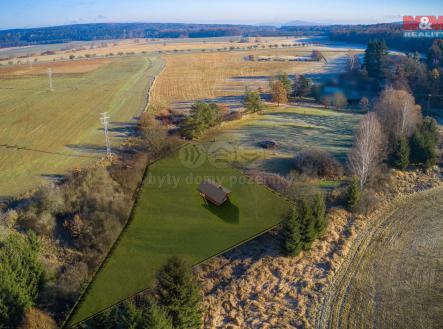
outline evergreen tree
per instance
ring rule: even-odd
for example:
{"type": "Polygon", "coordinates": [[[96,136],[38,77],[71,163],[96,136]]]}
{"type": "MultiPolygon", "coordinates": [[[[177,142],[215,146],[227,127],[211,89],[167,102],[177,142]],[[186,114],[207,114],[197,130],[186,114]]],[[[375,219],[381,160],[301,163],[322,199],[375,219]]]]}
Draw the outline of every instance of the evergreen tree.
{"type": "Polygon", "coordinates": [[[414,133],[411,138],[410,146],[411,146],[410,158],[411,162],[418,165],[421,165],[425,168],[429,168],[436,164],[437,156],[437,147],[439,136],[438,131],[438,127],[434,118],[426,117],[423,121],[421,125],[417,127],[414,133]]]}
{"type": "Polygon", "coordinates": [[[326,230],[328,222],[327,223],[326,209],[326,205],[324,196],[320,193],[317,193],[314,198],[313,203],[313,213],[315,220],[315,231],[318,238],[324,237],[323,236],[326,230]]]}
{"type": "Polygon", "coordinates": [[[303,199],[300,203],[299,209],[300,213],[301,231],[302,246],[303,250],[308,250],[311,248],[312,244],[316,237],[315,224],[315,220],[312,209],[310,203],[303,199]]]}
{"type": "Polygon", "coordinates": [[[244,99],[243,104],[247,111],[252,113],[261,111],[263,108],[263,103],[259,93],[256,91],[246,91],[246,94],[244,99]]]}
{"type": "Polygon", "coordinates": [[[392,155],[392,164],[397,168],[402,170],[406,169],[409,164],[410,150],[409,144],[407,138],[403,136],[396,142],[392,155]]]}
{"type": "Polygon", "coordinates": [[[348,210],[353,212],[353,211],[357,210],[358,207],[360,203],[361,194],[360,185],[358,178],[354,177],[351,182],[348,188],[347,195],[347,206],[348,210]]]}
{"type": "Polygon", "coordinates": [[[310,95],[311,93],[312,84],[310,80],[308,79],[303,75],[299,75],[294,84],[294,92],[295,96],[300,97],[305,97],[310,95]]]}
{"type": "Polygon", "coordinates": [[[18,235],[10,235],[4,242],[0,243],[0,328],[17,328],[22,320],[24,312],[33,306],[34,301],[37,297],[39,287],[42,282],[43,274],[43,268],[38,260],[38,256],[40,247],[36,236],[32,233],[25,237],[18,235]]]}
{"type": "Polygon", "coordinates": [[[279,75],[277,79],[282,83],[286,91],[287,97],[290,97],[292,94],[292,85],[291,81],[286,73],[282,73],[284,74],[279,75]]]}
{"type": "Polygon", "coordinates": [[[198,102],[192,105],[190,115],[186,120],[184,126],[182,130],[182,134],[186,137],[191,139],[198,137],[206,130],[219,124],[222,119],[220,113],[220,109],[218,105],[214,103],[208,103],[198,102]]]}
{"type": "Polygon", "coordinates": [[[154,299],[149,299],[146,304],[146,306],[142,316],[140,329],[174,329],[172,322],[168,315],[164,309],[160,307],[154,299]]]}
{"type": "Polygon", "coordinates": [[[286,254],[291,256],[295,256],[299,254],[302,249],[302,245],[300,227],[300,220],[297,208],[294,206],[291,217],[287,219],[283,226],[283,248],[286,254]]]}
{"type": "Polygon", "coordinates": [[[383,80],[385,77],[385,69],[386,59],[388,54],[388,50],[386,45],[383,40],[376,40],[374,41],[369,41],[365,52],[364,63],[366,69],[369,77],[379,80],[383,80]]]}
{"type": "Polygon", "coordinates": [[[181,329],[192,329],[199,328],[202,324],[202,317],[203,315],[201,305],[202,296],[197,282],[193,275],[191,267],[184,261],[176,257],[172,257],[166,264],[157,275],[158,287],[158,298],[159,304],[167,313],[171,318],[174,328],[181,329]]]}

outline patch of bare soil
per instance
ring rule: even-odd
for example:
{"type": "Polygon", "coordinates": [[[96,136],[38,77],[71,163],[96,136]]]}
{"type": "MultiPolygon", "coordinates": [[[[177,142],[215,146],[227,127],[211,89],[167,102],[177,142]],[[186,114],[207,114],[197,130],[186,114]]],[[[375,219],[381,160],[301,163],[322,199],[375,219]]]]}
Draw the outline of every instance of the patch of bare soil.
{"type": "Polygon", "coordinates": [[[286,257],[281,255],[277,232],[272,232],[239,247],[200,266],[196,271],[203,288],[206,312],[204,328],[313,328],[318,310],[323,302],[325,293],[353,247],[356,237],[379,215],[386,211],[392,201],[405,195],[432,188],[441,184],[441,171],[436,169],[426,174],[413,172],[404,173],[394,172],[390,175],[390,180],[386,182],[386,191],[377,197],[384,200],[378,210],[368,216],[355,217],[339,207],[329,211],[330,223],[325,239],[314,242],[312,250],[303,253],[297,257],[286,257]]]}

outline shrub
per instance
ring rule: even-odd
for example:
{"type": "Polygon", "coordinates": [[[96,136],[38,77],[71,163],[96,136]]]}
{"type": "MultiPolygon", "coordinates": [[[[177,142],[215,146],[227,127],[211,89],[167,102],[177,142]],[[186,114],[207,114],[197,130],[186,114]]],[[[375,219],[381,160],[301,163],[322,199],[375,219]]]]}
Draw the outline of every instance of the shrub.
{"type": "Polygon", "coordinates": [[[324,235],[326,231],[328,223],[326,213],[326,205],[325,198],[323,194],[319,193],[315,195],[312,205],[313,209],[313,213],[315,220],[315,224],[314,226],[317,238],[322,238],[324,235]]]}
{"type": "Polygon", "coordinates": [[[31,308],[25,313],[23,322],[18,329],[53,329],[57,328],[56,322],[46,313],[40,310],[35,308],[31,308]]]}
{"type": "Polygon", "coordinates": [[[256,91],[247,91],[244,99],[243,104],[247,111],[253,113],[261,111],[263,108],[263,103],[261,99],[260,94],[256,91]]]}
{"type": "Polygon", "coordinates": [[[27,230],[31,230],[40,235],[44,235],[48,237],[53,235],[56,224],[55,218],[52,213],[46,210],[41,210],[35,206],[31,206],[26,209],[20,216],[18,222],[22,228],[27,230]]]}
{"type": "Polygon", "coordinates": [[[336,107],[337,108],[343,108],[347,107],[348,103],[347,99],[343,93],[335,93],[332,98],[332,105],[336,107]]]}
{"type": "Polygon", "coordinates": [[[243,113],[239,111],[233,111],[225,116],[224,120],[227,121],[232,121],[241,120],[243,116],[243,113]]]}
{"type": "Polygon", "coordinates": [[[47,298],[47,302],[54,302],[55,299],[63,303],[74,302],[78,298],[78,294],[82,289],[83,284],[87,281],[89,272],[87,263],[82,262],[76,262],[71,264],[60,274],[55,283],[53,289],[45,289],[44,294],[53,295],[47,298]]]}
{"type": "Polygon", "coordinates": [[[143,139],[144,146],[151,158],[155,159],[166,156],[172,152],[177,148],[178,144],[178,139],[168,136],[167,130],[161,126],[156,122],[141,127],[142,141],[143,139]]]}
{"type": "Polygon", "coordinates": [[[12,228],[14,227],[16,222],[19,217],[17,211],[13,210],[9,210],[2,216],[0,215],[3,221],[4,225],[8,228],[12,228]]]}
{"type": "Polygon", "coordinates": [[[365,189],[364,193],[362,193],[361,198],[358,209],[360,213],[367,215],[371,213],[376,210],[378,205],[380,201],[376,193],[377,192],[372,189],[365,189]]]}
{"type": "Polygon", "coordinates": [[[294,169],[299,173],[306,176],[314,178],[331,178],[343,175],[343,169],[341,165],[335,160],[329,152],[323,150],[317,149],[309,150],[298,152],[293,161],[294,169]]]}
{"type": "Polygon", "coordinates": [[[354,177],[350,183],[347,193],[347,207],[349,211],[356,211],[359,206],[360,202],[361,196],[360,184],[358,178],[354,177]]]}

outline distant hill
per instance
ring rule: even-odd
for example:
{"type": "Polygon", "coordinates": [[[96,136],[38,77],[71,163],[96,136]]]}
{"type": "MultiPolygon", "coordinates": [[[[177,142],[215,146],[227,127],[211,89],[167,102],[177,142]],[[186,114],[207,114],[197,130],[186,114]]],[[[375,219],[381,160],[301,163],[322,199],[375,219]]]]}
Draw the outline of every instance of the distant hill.
{"type": "Polygon", "coordinates": [[[311,22],[299,20],[295,20],[284,24],[281,25],[284,26],[290,27],[293,26],[317,26],[324,25],[322,24],[311,22]]]}
{"type": "Polygon", "coordinates": [[[229,25],[199,24],[161,23],[100,23],[98,24],[86,24],[59,26],[42,28],[22,29],[6,30],[0,31],[0,48],[5,47],[24,46],[38,44],[44,44],[63,43],[73,41],[87,41],[117,39],[138,38],[184,38],[217,37],[232,36],[269,34],[278,33],[277,27],[267,26],[229,25]]]}

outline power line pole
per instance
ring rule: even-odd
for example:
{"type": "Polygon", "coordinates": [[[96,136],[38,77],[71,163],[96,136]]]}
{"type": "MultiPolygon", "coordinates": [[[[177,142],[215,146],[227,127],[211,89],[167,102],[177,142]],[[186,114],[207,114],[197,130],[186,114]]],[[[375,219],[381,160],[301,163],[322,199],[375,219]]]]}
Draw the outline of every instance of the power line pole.
{"type": "Polygon", "coordinates": [[[111,150],[109,135],[108,129],[109,121],[110,117],[108,116],[108,112],[103,112],[105,113],[101,113],[101,117],[100,120],[102,124],[104,127],[105,138],[106,144],[106,149],[107,157],[109,157],[112,155],[111,150]]]}
{"type": "Polygon", "coordinates": [[[54,91],[53,86],[52,77],[52,73],[53,73],[51,68],[48,68],[48,73],[49,85],[49,89],[50,91],[54,91]]]}

